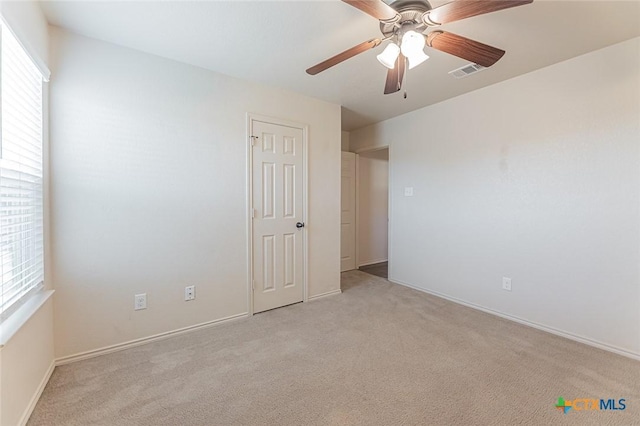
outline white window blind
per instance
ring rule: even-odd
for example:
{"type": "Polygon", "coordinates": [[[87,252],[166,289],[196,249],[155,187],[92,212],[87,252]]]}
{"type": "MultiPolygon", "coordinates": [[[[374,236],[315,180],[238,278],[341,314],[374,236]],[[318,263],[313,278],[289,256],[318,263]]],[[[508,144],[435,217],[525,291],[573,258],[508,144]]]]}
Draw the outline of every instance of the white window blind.
{"type": "Polygon", "coordinates": [[[13,34],[3,23],[0,29],[1,46],[0,57],[0,123],[0,266],[1,282],[0,315],[5,313],[25,295],[43,282],[43,106],[42,93],[43,77],[13,34]]]}

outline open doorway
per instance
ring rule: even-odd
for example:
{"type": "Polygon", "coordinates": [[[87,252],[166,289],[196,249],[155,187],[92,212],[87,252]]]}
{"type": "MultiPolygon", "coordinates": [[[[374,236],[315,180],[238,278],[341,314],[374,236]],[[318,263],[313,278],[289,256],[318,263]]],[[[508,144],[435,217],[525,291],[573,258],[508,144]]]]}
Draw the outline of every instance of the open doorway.
{"type": "Polygon", "coordinates": [[[356,220],[356,252],[357,266],[361,271],[385,278],[388,278],[388,235],[389,213],[389,148],[385,148],[359,152],[357,157],[356,220]]]}

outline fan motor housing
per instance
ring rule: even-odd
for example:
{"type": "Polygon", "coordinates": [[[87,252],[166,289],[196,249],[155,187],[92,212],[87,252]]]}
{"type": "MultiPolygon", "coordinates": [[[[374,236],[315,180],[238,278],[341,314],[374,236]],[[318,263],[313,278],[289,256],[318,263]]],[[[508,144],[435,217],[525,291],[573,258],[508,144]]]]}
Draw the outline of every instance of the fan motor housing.
{"type": "Polygon", "coordinates": [[[390,37],[397,33],[398,29],[407,24],[415,25],[422,24],[422,15],[433,8],[427,0],[397,0],[390,4],[391,7],[398,12],[401,17],[398,21],[390,22],[380,21],[380,30],[385,37],[390,37]]]}

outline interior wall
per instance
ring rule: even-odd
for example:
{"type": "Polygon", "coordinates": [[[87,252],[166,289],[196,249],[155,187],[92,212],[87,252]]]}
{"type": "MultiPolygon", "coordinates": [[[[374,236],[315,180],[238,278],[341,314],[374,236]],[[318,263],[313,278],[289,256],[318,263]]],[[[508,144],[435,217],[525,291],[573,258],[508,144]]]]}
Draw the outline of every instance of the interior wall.
{"type": "Polygon", "coordinates": [[[341,134],[341,150],[346,152],[350,151],[349,141],[350,137],[350,133],[346,131],[342,131],[341,134]]]}
{"type": "Polygon", "coordinates": [[[391,145],[392,238],[390,242],[392,280],[515,317],[638,356],[640,352],[640,147],[638,136],[640,132],[640,38],[636,38],[352,132],[350,146],[355,152],[365,147],[391,145]],[[512,277],[512,292],[502,290],[502,277],[512,277]],[[414,187],[414,197],[404,197],[405,187],[414,187]]]}
{"type": "Polygon", "coordinates": [[[56,289],[56,356],[63,357],[194,325],[244,314],[248,311],[247,260],[247,112],[271,116],[309,125],[308,254],[309,297],[339,290],[340,234],[340,169],[341,131],[340,106],[290,92],[249,83],[192,66],[69,33],[53,26],[52,33],[51,135],[53,264],[56,289]],[[148,309],[133,311],[134,294],[147,293],[148,309]],[[184,286],[196,285],[196,300],[184,302],[184,286]]]}
{"type": "MultiPolygon", "coordinates": [[[[53,303],[51,298],[31,315],[20,319],[23,324],[8,340],[4,334],[4,327],[0,323],[0,425],[18,425],[25,421],[33,408],[35,400],[52,371],[54,358],[53,327],[53,303]]],[[[49,36],[47,22],[37,3],[29,1],[0,1],[0,13],[32,57],[41,64],[48,65],[49,36]]],[[[48,132],[47,128],[48,102],[48,83],[43,85],[44,107],[44,187],[45,254],[45,291],[52,288],[48,226],[49,216],[48,202],[49,198],[47,157],[48,153],[48,132]]]]}
{"type": "Polygon", "coordinates": [[[0,425],[20,425],[25,424],[34,407],[37,400],[53,370],[54,356],[53,311],[53,302],[50,297],[28,320],[0,351],[0,375],[1,391],[0,425]]]}
{"type": "Polygon", "coordinates": [[[357,219],[358,235],[357,239],[358,251],[358,266],[361,266],[388,261],[388,203],[389,181],[389,149],[383,149],[359,154],[358,161],[358,186],[357,190],[358,206],[358,215],[357,219]]]}
{"type": "Polygon", "coordinates": [[[47,21],[36,1],[4,1],[0,2],[0,13],[10,26],[12,30],[29,53],[37,59],[41,60],[44,64],[48,64],[49,42],[48,26],[47,21]]]}

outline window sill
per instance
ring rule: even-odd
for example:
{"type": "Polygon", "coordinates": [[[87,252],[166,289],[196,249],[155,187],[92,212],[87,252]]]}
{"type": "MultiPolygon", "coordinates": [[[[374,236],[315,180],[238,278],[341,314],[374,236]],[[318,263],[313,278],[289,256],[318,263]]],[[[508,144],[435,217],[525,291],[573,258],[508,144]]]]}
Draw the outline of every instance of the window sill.
{"type": "Polygon", "coordinates": [[[28,321],[44,304],[53,294],[55,290],[47,290],[45,291],[39,291],[31,296],[28,300],[7,318],[0,323],[0,349],[6,345],[9,341],[28,321]]]}

